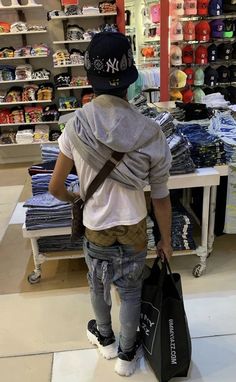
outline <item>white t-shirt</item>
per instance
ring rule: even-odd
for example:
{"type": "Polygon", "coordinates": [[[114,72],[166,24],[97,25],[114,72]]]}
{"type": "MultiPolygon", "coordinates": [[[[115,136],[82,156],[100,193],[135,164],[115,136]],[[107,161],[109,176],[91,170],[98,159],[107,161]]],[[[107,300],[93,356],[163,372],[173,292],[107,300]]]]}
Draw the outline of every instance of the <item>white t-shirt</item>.
{"type": "MultiPolygon", "coordinates": [[[[146,204],[144,193],[142,190],[132,190],[125,187],[121,184],[109,178],[107,178],[86,204],[84,209],[83,222],[86,227],[92,230],[101,230],[120,225],[132,225],[137,223],[146,217],[147,213],[146,204]]],[[[75,165],[80,181],[80,188],[82,188],[85,195],[88,187],[91,182],[97,174],[97,172],[83,160],[79,153],[75,148],[73,144],[69,139],[65,128],[58,141],[61,152],[69,158],[74,160],[75,165]]]]}

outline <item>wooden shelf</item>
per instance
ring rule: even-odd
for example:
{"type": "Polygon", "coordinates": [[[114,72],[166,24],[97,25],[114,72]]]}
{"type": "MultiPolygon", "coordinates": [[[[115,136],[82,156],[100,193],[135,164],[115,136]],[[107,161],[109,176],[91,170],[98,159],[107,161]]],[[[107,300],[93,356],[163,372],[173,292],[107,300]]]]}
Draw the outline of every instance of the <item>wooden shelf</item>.
{"type": "Polygon", "coordinates": [[[36,82],[44,81],[48,81],[51,79],[48,77],[46,78],[36,79],[20,80],[16,80],[4,81],[0,81],[0,84],[8,84],[21,83],[36,82]]]}
{"type": "Polygon", "coordinates": [[[235,13],[233,14],[224,15],[214,16],[200,16],[196,15],[186,16],[178,17],[178,21],[189,21],[191,17],[191,21],[205,20],[228,19],[235,19],[235,13]]]}
{"type": "Polygon", "coordinates": [[[0,58],[0,61],[13,60],[31,59],[34,59],[47,58],[50,56],[48,55],[40,55],[42,56],[36,55],[37,56],[26,55],[28,56],[12,57],[8,57],[0,58]]]}
{"type": "Polygon", "coordinates": [[[24,9],[43,8],[42,7],[44,6],[41,4],[37,4],[33,5],[21,5],[17,6],[13,5],[5,6],[0,6],[0,12],[3,11],[5,11],[17,9],[17,10],[24,9]]]}
{"type": "Polygon", "coordinates": [[[57,41],[53,41],[54,46],[55,45],[68,44],[83,43],[87,43],[91,42],[91,38],[90,40],[85,40],[79,39],[81,40],[67,40],[57,41]]]}
{"type": "Polygon", "coordinates": [[[33,101],[26,101],[10,102],[2,102],[1,101],[0,106],[5,106],[22,105],[39,104],[51,103],[53,101],[51,100],[37,100],[33,101]]]}
{"type": "Polygon", "coordinates": [[[85,18],[103,17],[112,16],[117,16],[117,12],[110,12],[108,13],[91,14],[89,15],[84,14],[80,15],[75,15],[65,16],[67,15],[59,16],[53,16],[52,15],[51,20],[64,20],[68,19],[85,18]]]}
{"type": "Polygon", "coordinates": [[[84,67],[84,64],[70,64],[66,65],[62,65],[54,66],[55,69],[60,68],[76,67],[84,67]]]}
{"type": "Polygon", "coordinates": [[[58,144],[58,142],[56,141],[45,141],[47,142],[43,141],[45,142],[38,142],[24,143],[20,143],[4,144],[0,144],[0,147],[6,147],[23,146],[37,145],[46,144],[58,144]]]}
{"type": "Polygon", "coordinates": [[[84,86],[78,86],[62,87],[58,87],[57,90],[68,90],[77,89],[81,89],[92,88],[92,86],[90,85],[86,85],[84,86]]]}
{"type": "Polygon", "coordinates": [[[11,33],[13,32],[5,33],[0,33],[0,36],[10,36],[21,35],[34,34],[38,34],[47,33],[47,30],[43,30],[41,31],[31,31],[19,32],[15,32],[11,33]]]}
{"type": "Polygon", "coordinates": [[[30,126],[37,125],[46,124],[44,125],[51,124],[58,124],[58,121],[50,121],[48,122],[42,122],[26,123],[20,123],[4,124],[0,124],[0,127],[17,126],[15,127],[20,126],[30,126]]]}

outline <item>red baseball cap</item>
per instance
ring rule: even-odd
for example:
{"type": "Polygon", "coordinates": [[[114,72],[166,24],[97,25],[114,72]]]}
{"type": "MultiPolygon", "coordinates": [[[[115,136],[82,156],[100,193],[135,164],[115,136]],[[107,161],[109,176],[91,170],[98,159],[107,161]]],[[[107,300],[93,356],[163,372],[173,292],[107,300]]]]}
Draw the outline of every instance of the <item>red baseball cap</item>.
{"type": "Polygon", "coordinates": [[[184,26],[183,30],[184,34],[184,40],[187,41],[195,40],[195,24],[191,21],[189,21],[185,23],[184,26]]]}
{"type": "Polygon", "coordinates": [[[195,63],[198,64],[207,64],[208,62],[208,52],[207,48],[201,45],[199,46],[198,46],[195,52],[195,63]]]}
{"type": "Polygon", "coordinates": [[[185,103],[189,103],[193,101],[193,92],[191,88],[187,89],[182,91],[183,101],[185,103]]]}
{"type": "Polygon", "coordinates": [[[208,12],[209,0],[198,0],[197,3],[197,14],[203,16],[204,16],[208,15],[208,12]]]}
{"type": "Polygon", "coordinates": [[[211,30],[210,26],[208,22],[203,20],[198,23],[195,28],[196,38],[199,41],[209,41],[210,39],[210,34],[211,30]]]}
{"type": "Polygon", "coordinates": [[[184,69],[185,74],[186,72],[187,77],[186,81],[187,85],[193,85],[194,83],[194,70],[192,68],[188,67],[184,69]]]}
{"type": "Polygon", "coordinates": [[[187,45],[183,48],[182,53],[182,62],[186,64],[190,64],[194,62],[194,51],[192,46],[191,45],[187,45]]]}

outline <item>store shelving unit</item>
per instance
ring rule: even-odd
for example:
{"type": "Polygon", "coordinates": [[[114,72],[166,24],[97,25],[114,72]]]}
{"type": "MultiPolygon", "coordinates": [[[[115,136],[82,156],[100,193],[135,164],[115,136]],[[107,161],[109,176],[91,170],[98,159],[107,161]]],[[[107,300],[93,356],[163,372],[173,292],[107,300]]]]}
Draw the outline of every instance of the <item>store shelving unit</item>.
{"type": "Polygon", "coordinates": [[[91,18],[104,17],[117,16],[117,12],[110,12],[108,13],[102,13],[96,14],[98,13],[92,14],[88,14],[76,15],[72,15],[66,16],[68,15],[57,16],[53,16],[52,15],[51,20],[61,20],[78,19],[86,19],[91,18]]]}
{"type": "Polygon", "coordinates": [[[56,45],[72,44],[83,43],[89,43],[92,41],[90,40],[85,40],[82,39],[78,40],[67,40],[57,41],[53,41],[53,44],[56,45]]]}
{"type": "Polygon", "coordinates": [[[0,61],[18,60],[31,59],[36,59],[47,58],[50,56],[48,55],[35,55],[37,56],[30,55],[26,55],[28,56],[14,57],[8,57],[0,58],[0,61]]]}
{"type": "Polygon", "coordinates": [[[43,30],[41,31],[33,31],[17,32],[1,33],[0,32],[0,36],[14,36],[25,35],[40,34],[47,33],[47,30],[43,30]]]}
{"type": "Polygon", "coordinates": [[[0,84],[10,84],[23,83],[40,82],[45,81],[49,81],[50,79],[50,77],[44,77],[46,78],[34,79],[20,80],[14,79],[16,80],[4,81],[0,81],[0,84]]]}
{"type": "Polygon", "coordinates": [[[41,8],[44,6],[41,4],[29,4],[25,5],[14,5],[4,6],[0,6],[0,11],[5,11],[3,12],[7,11],[18,10],[33,9],[36,9],[41,8]]]}
{"type": "Polygon", "coordinates": [[[52,102],[52,100],[35,100],[33,101],[25,101],[9,102],[0,102],[0,106],[7,106],[22,105],[39,104],[53,103],[52,102]]]}
{"type": "MultiPolygon", "coordinates": [[[[0,124],[0,127],[9,127],[7,126],[11,127],[16,126],[14,127],[21,126],[28,126],[41,125],[46,124],[44,125],[53,124],[58,124],[58,121],[50,121],[46,122],[39,122],[23,123],[18,123],[4,124],[0,124]]],[[[4,144],[3,146],[5,146],[4,144]]]]}
{"type": "Polygon", "coordinates": [[[86,85],[82,86],[78,86],[62,87],[58,87],[57,90],[59,91],[66,90],[70,90],[85,89],[92,89],[92,86],[90,85],[86,85]]]}
{"type": "Polygon", "coordinates": [[[69,64],[65,65],[54,65],[54,68],[57,69],[64,68],[79,67],[84,67],[84,64],[69,64]]]}

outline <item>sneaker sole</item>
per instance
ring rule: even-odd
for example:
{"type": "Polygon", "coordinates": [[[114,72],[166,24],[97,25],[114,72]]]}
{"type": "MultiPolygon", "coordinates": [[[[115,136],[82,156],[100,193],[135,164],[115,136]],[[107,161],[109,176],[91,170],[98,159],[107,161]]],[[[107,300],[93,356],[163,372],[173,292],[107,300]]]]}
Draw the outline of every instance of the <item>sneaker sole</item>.
{"type": "Polygon", "coordinates": [[[108,360],[111,359],[116,358],[118,355],[118,349],[115,341],[113,344],[106,346],[105,347],[100,344],[96,336],[93,334],[88,330],[87,331],[87,337],[90,343],[97,346],[99,351],[104,358],[108,360]]]}
{"type": "Polygon", "coordinates": [[[128,377],[132,375],[135,371],[137,367],[137,363],[143,356],[143,350],[141,346],[138,349],[136,354],[133,360],[132,361],[128,361],[122,360],[118,358],[118,359],[116,362],[115,368],[115,372],[119,375],[123,377],[128,377]]]}

